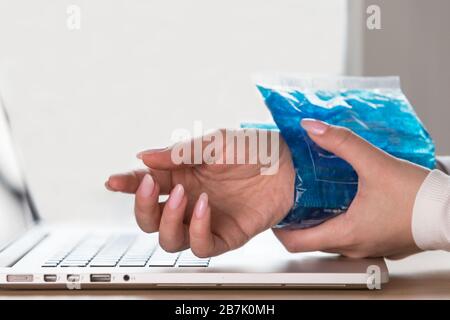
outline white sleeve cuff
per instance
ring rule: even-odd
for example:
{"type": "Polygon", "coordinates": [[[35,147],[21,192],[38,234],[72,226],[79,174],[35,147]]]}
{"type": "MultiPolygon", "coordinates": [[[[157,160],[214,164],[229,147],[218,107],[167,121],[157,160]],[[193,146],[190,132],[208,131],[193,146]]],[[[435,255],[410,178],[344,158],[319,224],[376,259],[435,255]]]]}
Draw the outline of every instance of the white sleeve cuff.
{"type": "Polygon", "coordinates": [[[415,243],[421,250],[438,250],[440,249],[450,251],[450,177],[439,170],[433,170],[428,175],[420,187],[415,200],[412,219],[412,232],[415,243]]]}

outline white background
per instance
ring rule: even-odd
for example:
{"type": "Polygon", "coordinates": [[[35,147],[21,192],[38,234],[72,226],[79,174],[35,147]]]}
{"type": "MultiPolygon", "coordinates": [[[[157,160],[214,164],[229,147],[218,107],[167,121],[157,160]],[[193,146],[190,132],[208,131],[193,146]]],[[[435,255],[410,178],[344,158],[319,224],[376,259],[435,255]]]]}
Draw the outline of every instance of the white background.
{"type": "Polygon", "coordinates": [[[251,73],[265,71],[340,74],[344,69],[345,32],[346,24],[346,1],[256,0],[131,0],[88,0],[84,1],[28,0],[0,0],[0,90],[10,113],[29,181],[38,206],[45,217],[52,220],[122,217],[132,216],[132,204],[129,197],[105,191],[103,184],[110,173],[125,170],[138,165],[135,155],[140,150],[169,143],[172,131],[177,128],[192,129],[193,121],[201,119],[206,129],[218,127],[236,127],[240,121],[267,120],[269,116],[250,79],[251,73]],[[70,3],[81,7],[81,30],[68,30],[66,8],[70,3]]]}

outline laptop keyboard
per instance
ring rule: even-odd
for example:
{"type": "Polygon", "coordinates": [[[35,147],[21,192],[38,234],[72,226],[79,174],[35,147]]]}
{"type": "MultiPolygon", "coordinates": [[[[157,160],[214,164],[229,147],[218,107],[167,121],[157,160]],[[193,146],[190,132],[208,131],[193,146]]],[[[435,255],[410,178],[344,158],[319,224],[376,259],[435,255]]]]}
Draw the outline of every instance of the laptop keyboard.
{"type": "Polygon", "coordinates": [[[41,267],[145,267],[208,267],[211,258],[199,258],[194,255],[191,250],[186,250],[181,252],[173,253],[166,252],[154,242],[145,237],[140,237],[135,234],[121,234],[112,236],[88,236],[75,245],[67,247],[57,252],[44,263],[41,267]]]}

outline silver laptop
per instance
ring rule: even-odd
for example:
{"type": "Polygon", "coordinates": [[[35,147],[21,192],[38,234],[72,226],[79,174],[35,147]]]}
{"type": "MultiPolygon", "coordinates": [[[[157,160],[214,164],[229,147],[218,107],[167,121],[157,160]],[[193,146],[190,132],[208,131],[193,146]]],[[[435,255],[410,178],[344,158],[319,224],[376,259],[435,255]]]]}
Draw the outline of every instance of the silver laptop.
{"type": "Polygon", "coordinates": [[[290,254],[286,251],[270,231],[262,233],[241,248],[214,258],[198,258],[189,250],[176,253],[167,253],[159,247],[157,234],[146,234],[137,229],[101,229],[96,225],[73,227],[69,225],[50,225],[41,220],[25,182],[14,149],[5,109],[0,106],[0,288],[33,288],[37,289],[60,288],[72,289],[109,288],[132,288],[209,287],[224,288],[231,287],[288,288],[292,287],[309,288],[380,288],[381,284],[388,281],[388,272],[383,259],[347,259],[333,254],[317,253],[290,254]]]}

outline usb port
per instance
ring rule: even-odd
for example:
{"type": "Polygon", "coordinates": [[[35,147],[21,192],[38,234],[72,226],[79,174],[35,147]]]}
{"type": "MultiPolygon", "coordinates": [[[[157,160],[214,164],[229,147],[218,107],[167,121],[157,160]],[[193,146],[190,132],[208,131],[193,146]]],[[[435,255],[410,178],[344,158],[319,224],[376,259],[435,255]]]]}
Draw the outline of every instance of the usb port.
{"type": "Polygon", "coordinates": [[[54,274],[45,274],[44,277],[44,281],[47,282],[56,282],[57,280],[57,276],[54,274]]]}
{"type": "Polygon", "coordinates": [[[109,274],[91,274],[90,277],[90,282],[111,282],[111,275],[109,274]]]}

